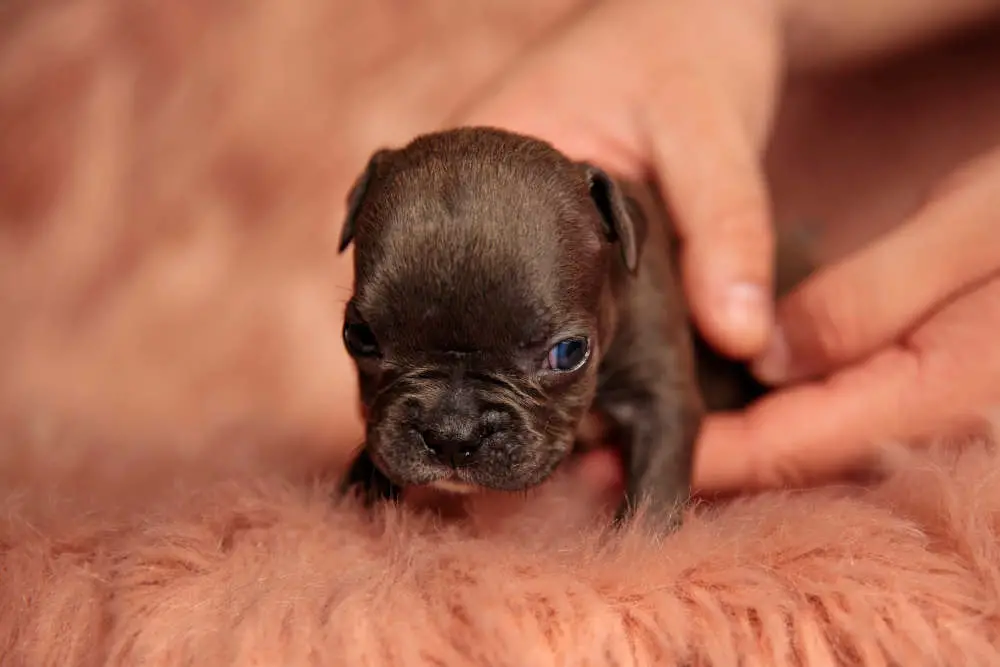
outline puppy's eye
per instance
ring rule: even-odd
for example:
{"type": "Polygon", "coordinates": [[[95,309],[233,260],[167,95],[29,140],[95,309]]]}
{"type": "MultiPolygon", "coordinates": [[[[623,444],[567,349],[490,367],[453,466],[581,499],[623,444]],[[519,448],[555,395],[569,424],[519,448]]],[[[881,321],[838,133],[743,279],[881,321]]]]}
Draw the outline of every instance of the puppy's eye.
{"type": "Polygon", "coordinates": [[[343,333],[344,342],[348,352],[354,356],[361,357],[370,357],[378,355],[379,352],[378,343],[370,328],[366,325],[361,323],[345,323],[343,333]]]}
{"type": "Polygon", "coordinates": [[[547,359],[547,367],[551,370],[562,372],[572,372],[582,367],[589,357],[590,348],[588,339],[584,337],[571,337],[559,342],[550,349],[547,359]]]}

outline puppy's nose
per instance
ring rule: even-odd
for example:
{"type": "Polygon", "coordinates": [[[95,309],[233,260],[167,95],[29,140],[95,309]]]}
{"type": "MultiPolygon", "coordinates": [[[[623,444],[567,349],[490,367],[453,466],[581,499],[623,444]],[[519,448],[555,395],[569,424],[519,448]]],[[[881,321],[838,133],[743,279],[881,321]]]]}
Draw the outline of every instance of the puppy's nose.
{"type": "Polygon", "coordinates": [[[474,460],[476,452],[480,449],[481,440],[475,432],[468,435],[458,432],[441,431],[436,429],[428,429],[421,434],[426,445],[440,462],[457,468],[469,464],[474,460]]]}

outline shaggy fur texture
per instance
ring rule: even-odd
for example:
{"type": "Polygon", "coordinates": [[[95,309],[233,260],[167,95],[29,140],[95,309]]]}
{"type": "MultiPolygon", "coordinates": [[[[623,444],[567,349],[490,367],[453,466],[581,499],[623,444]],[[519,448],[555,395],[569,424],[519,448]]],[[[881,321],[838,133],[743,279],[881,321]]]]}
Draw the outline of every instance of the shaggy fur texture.
{"type": "Polygon", "coordinates": [[[0,531],[0,652],[4,666],[129,665],[491,665],[542,667],[560,665],[1000,665],[1000,477],[992,448],[975,443],[959,453],[918,456],[877,487],[774,494],[698,510],[679,533],[659,543],[640,534],[610,535],[600,531],[600,506],[558,480],[531,499],[486,498],[469,518],[445,521],[428,510],[402,509],[369,519],[353,505],[331,506],[324,485],[233,478],[175,486],[117,503],[30,490],[6,500],[0,531]]]}

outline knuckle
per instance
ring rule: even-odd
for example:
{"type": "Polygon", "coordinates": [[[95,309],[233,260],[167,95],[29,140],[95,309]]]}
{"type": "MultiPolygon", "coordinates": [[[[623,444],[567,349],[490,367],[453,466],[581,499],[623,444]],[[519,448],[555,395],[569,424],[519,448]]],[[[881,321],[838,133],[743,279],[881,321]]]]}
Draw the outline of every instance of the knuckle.
{"type": "Polygon", "coordinates": [[[794,296],[790,306],[782,313],[789,345],[794,356],[825,364],[846,362],[857,354],[864,336],[864,324],[855,291],[847,289],[823,289],[827,286],[818,281],[794,296]]]}
{"type": "Polygon", "coordinates": [[[804,483],[808,477],[807,469],[794,450],[790,450],[779,441],[781,436],[773,433],[774,415],[760,403],[747,411],[741,418],[743,432],[755,439],[755,446],[744,449],[745,457],[742,468],[744,484],[752,488],[761,489],[770,489],[795,487],[804,483]]]}
{"type": "Polygon", "coordinates": [[[745,279],[764,282],[771,274],[774,252],[774,233],[768,219],[766,206],[751,195],[743,199],[732,201],[715,210],[709,219],[698,231],[702,241],[701,245],[718,256],[745,279]]]}
{"type": "Polygon", "coordinates": [[[750,244],[769,244],[773,234],[768,215],[769,205],[764,189],[755,185],[741,188],[739,192],[729,192],[725,198],[716,198],[714,205],[711,226],[713,232],[727,235],[750,244]]]}
{"type": "Polygon", "coordinates": [[[808,478],[803,468],[793,459],[785,457],[776,457],[754,456],[749,460],[747,474],[751,486],[760,489],[771,489],[794,488],[802,486],[808,478]]]}

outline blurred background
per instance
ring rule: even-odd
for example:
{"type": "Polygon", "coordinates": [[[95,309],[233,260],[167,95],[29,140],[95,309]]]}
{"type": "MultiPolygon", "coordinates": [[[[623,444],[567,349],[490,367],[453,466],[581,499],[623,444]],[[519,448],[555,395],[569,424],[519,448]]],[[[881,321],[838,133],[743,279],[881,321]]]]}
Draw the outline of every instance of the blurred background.
{"type": "MultiPolygon", "coordinates": [[[[340,340],[341,312],[351,284],[350,255],[337,256],[336,245],[346,191],[372,151],[437,127],[445,117],[475,98],[507,64],[591,3],[587,0],[297,1],[6,0],[0,4],[0,450],[3,456],[125,471],[127,460],[152,456],[340,464],[362,436],[354,400],[354,377],[340,340]]],[[[768,162],[777,219],[814,230],[822,253],[832,257],[913,210],[937,178],[1000,137],[1000,31],[987,26],[864,71],[827,72],[793,80],[782,102],[768,162]]]]}

